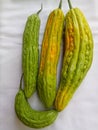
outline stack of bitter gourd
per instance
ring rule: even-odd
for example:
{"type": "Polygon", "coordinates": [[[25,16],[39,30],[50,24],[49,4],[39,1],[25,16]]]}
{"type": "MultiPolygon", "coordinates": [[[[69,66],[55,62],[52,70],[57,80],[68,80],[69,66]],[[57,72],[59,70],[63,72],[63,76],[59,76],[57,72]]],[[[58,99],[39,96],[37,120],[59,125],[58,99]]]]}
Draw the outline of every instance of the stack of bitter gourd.
{"type": "Polygon", "coordinates": [[[15,110],[18,117],[24,124],[30,127],[35,128],[40,128],[45,127],[53,123],[57,117],[58,111],[62,111],[67,105],[73,96],[77,88],[78,88],[85,77],[92,63],[93,55],[93,39],[92,35],[91,30],[85,17],[79,8],[72,8],[70,1],[68,0],[69,5],[70,9],[65,16],[62,10],[61,11],[62,0],[60,0],[59,8],[55,9],[50,13],[47,21],[45,30],[42,43],[41,53],[40,60],[40,65],[38,61],[39,57],[39,51],[38,47],[39,43],[39,38],[40,22],[39,13],[42,8],[35,14],[28,17],[24,31],[23,36],[22,63],[23,73],[20,82],[20,87],[18,92],[15,98],[15,110]],[[50,110],[39,111],[32,109],[28,102],[28,98],[31,97],[36,90],[40,99],[45,107],[50,110]],[[57,69],[61,51],[61,45],[63,38],[63,50],[64,50],[62,67],[61,70],[61,74],[59,86],[56,92],[57,82],[57,69]],[[24,89],[22,89],[22,79],[24,82],[24,89]]]}

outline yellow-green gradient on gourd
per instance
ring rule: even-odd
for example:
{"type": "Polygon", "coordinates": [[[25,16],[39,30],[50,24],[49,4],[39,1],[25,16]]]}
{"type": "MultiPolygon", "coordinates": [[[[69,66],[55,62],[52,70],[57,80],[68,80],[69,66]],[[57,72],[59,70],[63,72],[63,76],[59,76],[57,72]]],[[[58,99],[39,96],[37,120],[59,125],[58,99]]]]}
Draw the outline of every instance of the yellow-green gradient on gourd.
{"type": "Polygon", "coordinates": [[[69,12],[66,14],[65,19],[65,32],[64,37],[65,35],[64,42],[64,46],[65,46],[64,50],[64,54],[62,70],[60,84],[58,89],[57,94],[55,101],[55,108],[59,111],[63,110],[67,105],[73,96],[76,90],[85,77],[92,63],[93,55],[93,39],[92,35],[91,30],[85,17],[81,10],[77,8],[72,8],[70,1],[68,0],[70,8],[69,12]]]}
{"type": "Polygon", "coordinates": [[[58,8],[52,11],[49,15],[45,29],[45,30],[42,43],[41,55],[39,71],[38,76],[38,87],[37,85],[38,94],[40,98],[44,105],[48,108],[52,106],[54,101],[56,92],[57,78],[57,67],[59,59],[61,48],[62,37],[64,24],[64,14],[62,10],[61,11],[61,6],[62,0],[61,0],[58,8]]]}

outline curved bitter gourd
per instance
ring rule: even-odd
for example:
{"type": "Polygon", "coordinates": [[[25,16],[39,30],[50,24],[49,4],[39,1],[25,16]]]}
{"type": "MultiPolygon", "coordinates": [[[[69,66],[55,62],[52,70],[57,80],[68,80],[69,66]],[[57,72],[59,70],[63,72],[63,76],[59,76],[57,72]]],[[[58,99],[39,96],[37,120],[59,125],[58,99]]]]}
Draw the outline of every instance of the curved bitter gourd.
{"type": "Polygon", "coordinates": [[[22,85],[22,79],[20,83],[20,88],[17,94],[16,93],[15,102],[15,111],[18,117],[22,122],[23,123],[28,126],[32,128],[42,128],[47,126],[53,123],[57,117],[58,113],[56,110],[40,111],[39,111],[32,109],[28,102],[26,96],[25,98],[24,90],[22,90],[21,85],[22,87],[21,83],[22,85]]]}

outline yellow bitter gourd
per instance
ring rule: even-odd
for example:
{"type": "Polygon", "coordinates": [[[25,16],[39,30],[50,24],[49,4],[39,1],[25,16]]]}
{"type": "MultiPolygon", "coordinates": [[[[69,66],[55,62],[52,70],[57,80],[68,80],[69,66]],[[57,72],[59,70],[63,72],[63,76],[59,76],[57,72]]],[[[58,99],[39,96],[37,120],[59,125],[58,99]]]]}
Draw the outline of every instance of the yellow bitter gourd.
{"type": "Polygon", "coordinates": [[[63,64],[61,76],[60,84],[55,101],[55,108],[59,111],[63,110],[65,107],[67,105],[74,94],[74,93],[79,86],[82,81],[86,75],[92,63],[93,55],[93,39],[92,35],[91,30],[86,19],[80,9],[76,8],[72,8],[70,1],[68,0],[70,8],[71,8],[69,12],[66,14],[65,19],[65,47],[65,51],[64,55],[63,64]]]}
{"type": "Polygon", "coordinates": [[[22,122],[23,123],[29,127],[34,128],[42,128],[47,126],[53,123],[55,120],[58,114],[59,113],[55,110],[51,110],[45,111],[46,110],[42,111],[39,111],[32,109],[28,102],[26,96],[25,98],[24,90],[22,90],[22,79],[21,77],[20,88],[17,94],[16,93],[15,102],[15,111],[18,117],[22,122]]]}
{"type": "Polygon", "coordinates": [[[39,48],[38,50],[39,43],[38,45],[39,41],[38,42],[39,38],[39,34],[40,24],[40,19],[38,15],[41,10],[42,10],[42,6],[41,5],[41,9],[35,14],[30,15],[27,20],[23,35],[23,44],[22,59],[22,65],[24,76],[24,86],[25,84],[24,89],[25,95],[27,98],[31,97],[34,92],[35,92],[36,88],[36,83],[38,71],[38,62],[39,48]]]}
{"type": "Polygon", "coordinates": [[[60,9],[61,7],[62,0],[61,0],[59,6],[60,7],[56,9],[51,12],[48,18],[46,26],[42,43],[41,56],[39,72],[38,77],[38,88],[37,86],[38,94],[39,96],[44,105],[48,108],[52,106],[55,98],[56,90],[56,83],[57,67],[60,54],[62,34],[63,30],[64,20],[64,15],[62,10],[60,9]]]}

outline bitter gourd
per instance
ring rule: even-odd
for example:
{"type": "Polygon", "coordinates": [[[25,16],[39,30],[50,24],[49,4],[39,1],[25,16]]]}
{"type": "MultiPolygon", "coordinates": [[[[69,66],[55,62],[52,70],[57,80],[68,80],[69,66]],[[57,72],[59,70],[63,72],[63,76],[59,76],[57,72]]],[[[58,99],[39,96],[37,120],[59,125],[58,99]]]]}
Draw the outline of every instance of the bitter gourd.
{"type": "Polygon", "coordinates": [[[59,6],[60,7],[56,9],[51,12],[48,18],[44,34],[42,43],[41,56],[39,71],[38,78],[38,87],[37,85],[38,94],[40,98],[44,105],[48,108],[52,106],[55,98],[56,90],[56,85],[57,79],[56,81],[57,71],[57,67],[60,54],[61,44],[63,31],[64,19],[64,14],[62,10],[61,11],[61,6],[62,0],[61,0],[59,6]]]}
{"type": "Polygon", "coordinates": [[[53,123],[55,120],[58,114],[59,113],[55,110],[42,111],[38,111],[33,109],[32,108],[29,104],[26,97],[25,98],[24,90],[22,90],[21,86],[22,82],[22,78],[20,84],[20,88],[17,94],[16,93],[15,102],[15,111],[18,117],[22,122],[23,123],[28,126],[32,128],[42,128],[47,126],[53,123]]]}
{"type": "Polygon", "coordinates": [[[41,8],[36,14],[34,14],[30,15],[27,20],[24,31],[23,36],[23,44],[22,59],[22,65],[24,76],[24,91],[27,98],[31,97],[34,92],[35,92],[36,88],[36,83],[38,71],[38,64],[39,54],[39,50],[38,48],[39,44],[37,43],[39,43],[38,39],[39,41],[39,36],[40,22],[39,13],[42,9],[42,5],[41,8]]]}
{"type": "Polygon", "coordinates": [[[63,64],[62,69],[60,84],[60,85],[58,89],[57,94],[55,101],[55,108],[59,111],[63,110],[67,105],[73,96],[76,90],[79,86],[81,82],[82,82],[88,71],[92,63],[93,55],[93,38],[91,30],[85,17],[81,10],[78,8],[72,8],[70,1],[68,0],[70,8],[71,8],[69,12],[66,14],[65,19],[65,38],[64,43],[65,43],[63,64]]]}

